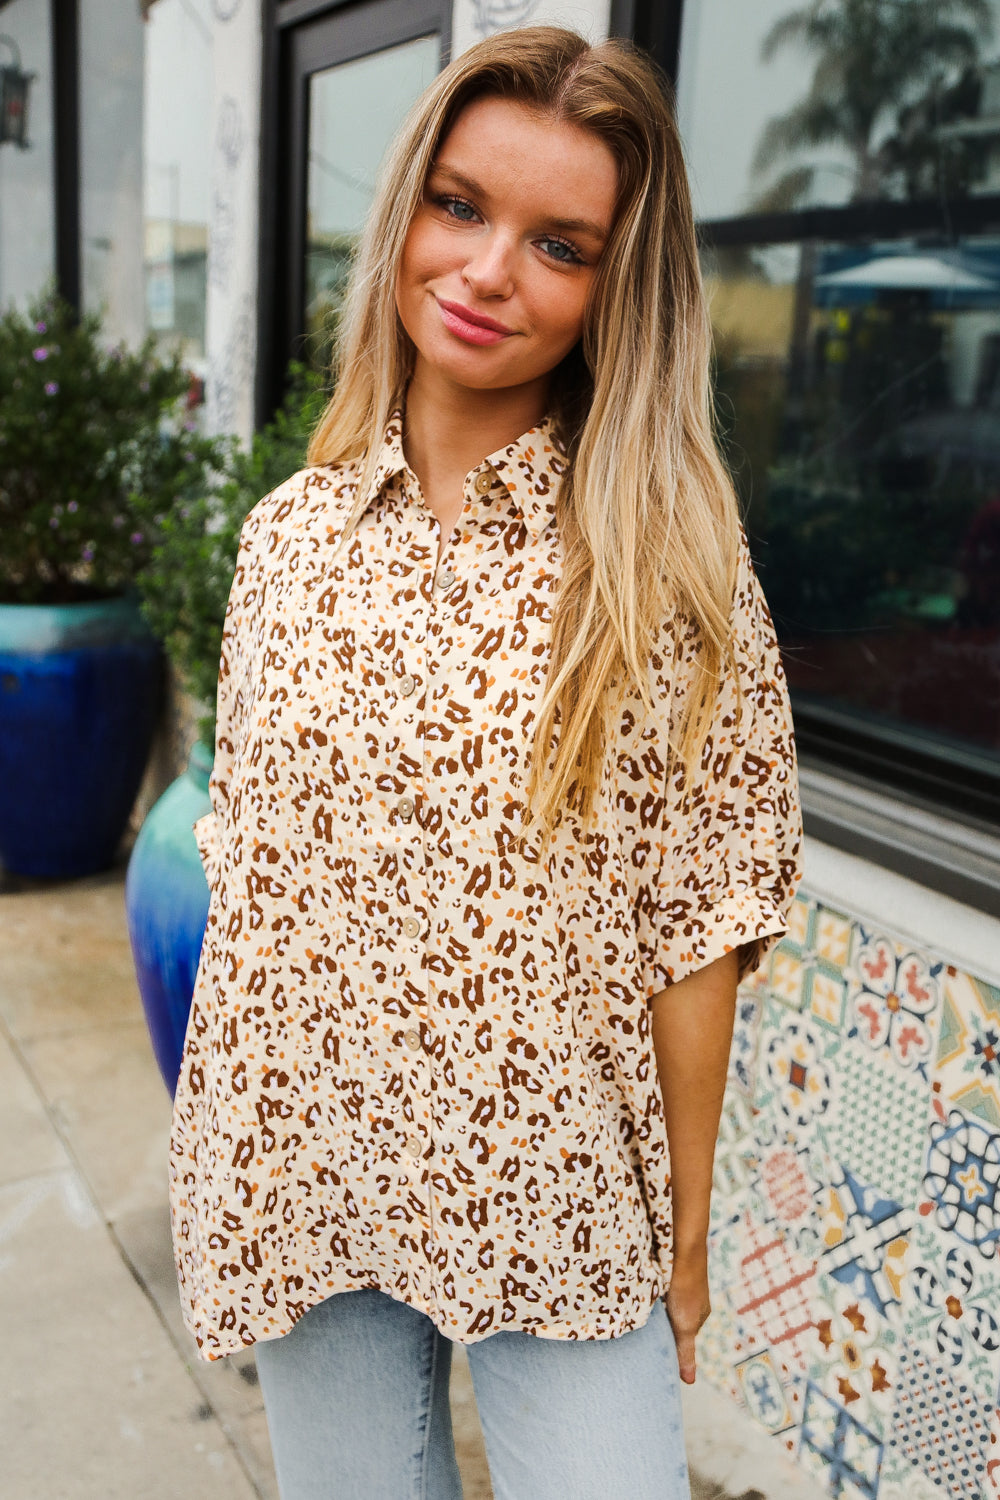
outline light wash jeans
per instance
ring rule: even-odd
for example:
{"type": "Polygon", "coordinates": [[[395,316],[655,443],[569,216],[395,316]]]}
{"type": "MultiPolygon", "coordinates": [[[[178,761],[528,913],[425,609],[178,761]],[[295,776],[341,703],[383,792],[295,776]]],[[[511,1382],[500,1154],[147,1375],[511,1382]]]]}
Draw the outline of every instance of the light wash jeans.
{"type": "MultiPolygon", "coordinates": [[[[448,1392],[452,1345],[424,1314],[376,1290],[339,1293],[309,1311],[287,1336],[257,1344],[256,1352],[282,1500],[460,1500],[462,1489],[454,1451],[448,1392]]],[[[647,1325],[611,1340],[577,1341],[543,1339],[518,1331],[499,1332],[467,1348],[496,1500],[689,1500],[676,1350],[662,1302],[655,1303],[647,1325]]]]}

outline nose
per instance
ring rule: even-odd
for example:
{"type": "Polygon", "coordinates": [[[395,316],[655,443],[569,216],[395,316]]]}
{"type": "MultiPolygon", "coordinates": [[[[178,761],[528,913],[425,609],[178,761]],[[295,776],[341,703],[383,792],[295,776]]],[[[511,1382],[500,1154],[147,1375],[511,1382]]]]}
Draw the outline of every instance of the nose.
{"type": "Polygon", "coordinates": [[[475,249],[463,268],[462,276],[470,291],[480,298],[507,298],[512,294],[514,287],[514,268],[516,248],[511,239],[499,232],[490,232],[477,239],[475,249]]]}

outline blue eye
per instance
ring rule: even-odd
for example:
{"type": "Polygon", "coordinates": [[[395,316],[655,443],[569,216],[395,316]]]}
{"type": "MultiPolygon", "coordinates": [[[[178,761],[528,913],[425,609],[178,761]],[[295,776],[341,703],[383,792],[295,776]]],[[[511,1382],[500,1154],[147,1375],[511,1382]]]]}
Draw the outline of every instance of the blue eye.
{"type": "Polygon", "coordinates": [[[451,216],[462,222],[473,222],[478,216],[472,204],[463,199],[448,195],[443,195],[436,198],[435,202],[451,216]]]}
{"type": "Polygon", "coordinates": [[[547,254],[553,259],[566,264],[579,263],[581,258],[573,246],[567,241],[547,237],[538,242],[547,254]]]}

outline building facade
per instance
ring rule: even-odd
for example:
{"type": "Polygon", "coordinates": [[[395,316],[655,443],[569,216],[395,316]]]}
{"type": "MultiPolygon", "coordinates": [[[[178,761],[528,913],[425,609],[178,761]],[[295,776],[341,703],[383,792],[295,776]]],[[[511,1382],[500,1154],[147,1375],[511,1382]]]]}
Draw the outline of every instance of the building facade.
{"type": "Polygon", "coordinates": [[[614,31],[647,45],[675,81],[716,332],[720,427],[786,657],[802,757],[808,871],[788,939],[742,992],[718,1161],[712,1249],[716,1308],[703,1340],[703,1369],[815,1480],[818,1492],[876,1500],[1000,1495],[1000,350],[1000,0],[360,0],[7,0],[0,21],[31,81],[27,147],[0,145],[0,301],[23,300],[51,277],[80,305],[103,309],[111,334],[179,341],[204,384],[209,424],[245,436],[275,405],[290,357],[322,362],[349,254],[369,204],[380,159],[405,109],[448,57],[499,28],[558,20],[595,39],[614,31]]]}

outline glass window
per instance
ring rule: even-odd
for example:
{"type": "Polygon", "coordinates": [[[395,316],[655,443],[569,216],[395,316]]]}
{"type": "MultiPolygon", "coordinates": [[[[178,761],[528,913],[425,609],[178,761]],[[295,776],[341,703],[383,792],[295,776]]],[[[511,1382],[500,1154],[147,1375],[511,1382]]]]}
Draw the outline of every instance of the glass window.
{"type": "Polygon", "coordinates": [[[51,45],[49,7],[34,0],[15,0],[4,7],[0,21],[0,68],[12,68],[31,77],[27,87],[26,147],[9,140],[0,145],[0,307],[23,302],[41,291],[55,276],[55,239],[51,45]]]}
{"type": "Polygon", "coordinates": [[[699,218],[713,220],[748,214],[880,200],[900,201],[1000,192],[1000,0],[787,0],[685,0],[678,91],[679,118],[688,153],[699,218]]]}
{"type": "Polygon", "coordinates": [[[172,348],[179,346],[189,367],[204,376],[207,262],[211,154],[205,145],[211,139],[212,69],[211,0],[159,0],[149,13],[146,29],[144,105],[144,293],[146,326],[172,348]]]}
{"type": "Polygon", "coordinates": [[[117,0],[80,0],[79,31],[80,69],[81,283],[84,309],[102,313],[109,338],[138,343],[146,332],[140,251],[142,243],[143,24],[139,6],[124,6],[117,0]]]}
{"type": "Polygon", "coordinates": [[[326,69],[314,75],[310,85],[306,276],[306,321],[308,357],[321,367],[327,365],[331,323],[335,317],[353,248],[372,200],[379,163],[408,108],[435,76],[440,66],[440,38],[428,36],[326,69]]]}
{"type": "Polygon", "coordinates": [[[707,254],[705,269],[716,334],[719,405],[733,471],[748,508],[748,527],[763,586],[773,610],[797,707],[829,727],[849,723],[887,746],[919,747],[980,774],[1000,775],[1000,239],[982,238],[942,246],[896,238],[885,242],[747,246],[707,254]]]}

